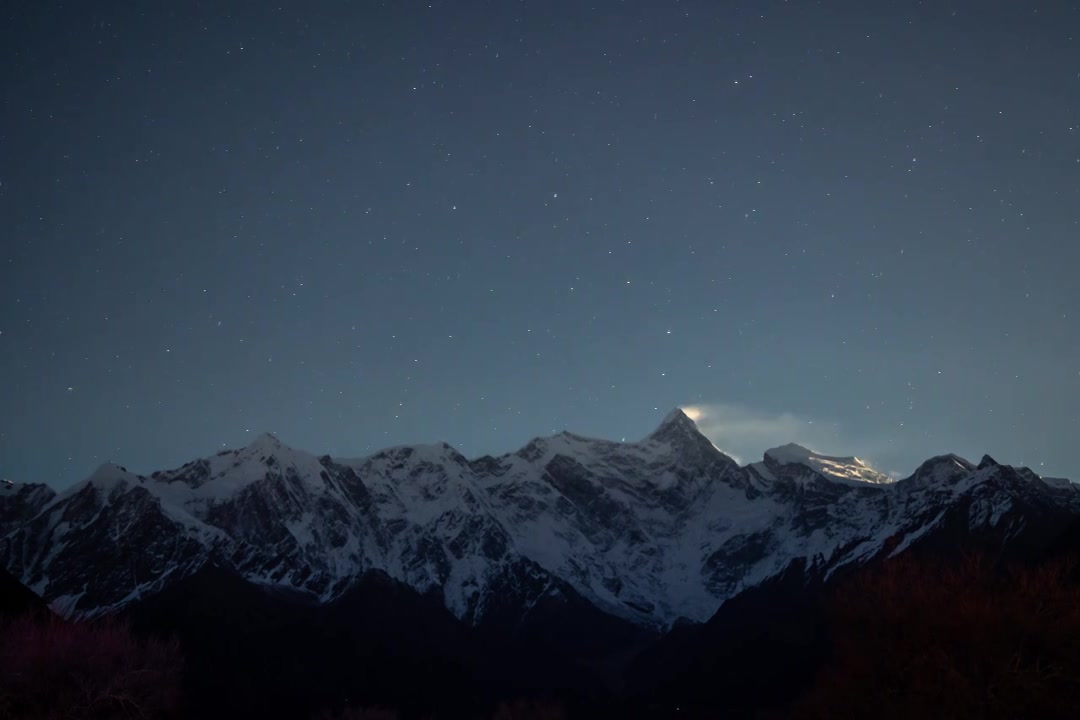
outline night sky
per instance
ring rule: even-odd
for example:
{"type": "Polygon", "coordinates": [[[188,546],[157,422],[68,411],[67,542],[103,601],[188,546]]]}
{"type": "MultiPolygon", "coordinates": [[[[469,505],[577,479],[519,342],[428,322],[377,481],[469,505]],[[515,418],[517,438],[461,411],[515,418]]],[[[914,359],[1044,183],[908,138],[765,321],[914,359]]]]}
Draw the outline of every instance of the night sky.
{"type": "Polygon", "coordinates": [[[145,473],[247,443],[263,430],[310,452],[357,457],[390,445],[446,440],[468,456],[513,451],[533,437],[563,430],[612,439],[639,440],[675,406],[695,406],[712,441],[747,463],[771,446],[798,440],[823,453],[860,455],[883,471],[906,475],[930,455],[952,451],[1080,479],[1080,3],[1009,0],[531,2],[168,2],[58,3],[16,0],[0,13],[0,476],[67,487],[108,459],[145,473]]]}

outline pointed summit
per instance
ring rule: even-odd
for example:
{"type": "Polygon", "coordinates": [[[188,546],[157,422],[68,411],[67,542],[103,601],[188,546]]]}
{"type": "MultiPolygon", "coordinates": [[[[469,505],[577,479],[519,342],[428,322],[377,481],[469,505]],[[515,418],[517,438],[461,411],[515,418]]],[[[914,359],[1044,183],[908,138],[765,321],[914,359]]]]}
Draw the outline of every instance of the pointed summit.
{"type": "Polygon", "coordinates": [[[764,453],[764,459],[771,459],[780,464],[805,464],[817,454],[808,448],[795,443],[789,443],[784,445],[766,450],[764,453]]]}
{"type": "Polygon", "coordinates": [[[61,493],[61,496],[66,497],[85,491],[90,488],[107,495],[117,488],[133,484],[138,482],[138,477],[123,467],[111,461],[107,461],[98,466],[92,474],[85,480],[73,485],[61,493]]]}
{"type": "Polygon", "coordinates": [[[697,426],[687,413],[681,408],[677,407],[667,414],[653,435],[658,434],[672,428],[680,428],[695,432],[699,432],[697,426]]]}
{"type": "Polygon", "coordinates": [[[693,418],[701,415],[692,409],[676,408],[667,414],[659,426],[640,443],[654,451],[676,458],[678,462],[714,464],[730,469],[738,467],[738,463],[721,450],[707,437],[699,429],[693,418]]]}
{"type": "Polygon", "coordinates": [[[667,415],[655,431],[648,436],[649,440],[671,443],[677,443],[689,441],[694,443],[703,442],[711,446],[711,442],[704,436],[689,415],[680,408],[676,408],[667,415]]]}
{"type": "Polygon", "coordinates": [[[253,442],[262,443],[267,443],[280,444],[280,442],[276,436],[272,433],[268,432],[263,432],[258,435],[253,442]]]}
{"type": "Polygon", "coordinates": [[[925,461],[919,466],[910,478],[917,482],[924,482],[954,484],[958,480],[976,469],[976,466],[965,459],[955,454],[950,453],[933,457],[925,461]]]}
{"type": "Polygon", "coordinates": [[[110,478],[126,472],[125,468],[110,460],[111,461],[105,461],[98,465],[89,478],[91,480],[99,478],[110,478]]]}
{"type": "Polygon", "coordinates": [[[125,468],[111,461],[106,461],[97,467],[85,483],[107,488],[110,488],[120,482],[123,482],[129,474],[125,468]]]}
{"type": "Polygon", "coordinates": [[[912,477],[920,478],[927,477],[957,477],[962,474],[970,473],[975,469],[975,465],[954,452],[948,452],[923,461],[916,469],[915,473],[912,477]]]}
{"type": "Polygon", "coordinates": [[[264,432],[259,435],[248,444],[244,449],[255,453],[269,455],[286,447],[276,436],[268,432],[264,432]]]}
{"type": "Polygon", "coordinates": [[[676,408],[667,414],[659,426],[648,436],[649,440],[669,442],[694,438],[704,438],[697,426],[687,413],[680,408],[676,408]]]}

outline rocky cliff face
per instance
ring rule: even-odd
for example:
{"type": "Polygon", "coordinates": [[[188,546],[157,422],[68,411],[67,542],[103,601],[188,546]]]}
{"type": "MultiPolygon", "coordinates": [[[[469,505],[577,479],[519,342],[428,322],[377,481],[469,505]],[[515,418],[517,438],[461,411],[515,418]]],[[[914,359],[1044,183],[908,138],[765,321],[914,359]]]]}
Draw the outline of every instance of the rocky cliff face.
{"type": "Polygon", "coordinates": [[[438,600],[458,618],[479,625],[489,613],[527,615],[534,607],[585,600],[605,613],[645,626],[667,627],[680,618],[701,622],[711,617],[722,602],[799,561],[818,576],[940,537],[973,534],[998,543],[1036,542],[1038,534],[1080,516],[1080,489],[984,458],[977,466],[953,455],[930,459],[908,478],[894,483],[855,458],[827,457],[793,445],[769,450],[761,462],[742,467],[719,451],[680,410],[672,412],[654,433],[637,443],[618,443],[565,434],[534,440],[516,453],[469,460],[446,444],[392,448],[362,459],[319,458],[264,435],[245,448],[196,460],[176,469],[141,477],[113,464],[100,467],[88,480],[58,495],[43,486],[20,486],[0,496],[0,563],[63,614],[93,614],[121,607],[191,575],[209,563],[231,568],[252,582],[298,590],[323,603],[341,596],[366,573],[377,570],[438,600]]]}

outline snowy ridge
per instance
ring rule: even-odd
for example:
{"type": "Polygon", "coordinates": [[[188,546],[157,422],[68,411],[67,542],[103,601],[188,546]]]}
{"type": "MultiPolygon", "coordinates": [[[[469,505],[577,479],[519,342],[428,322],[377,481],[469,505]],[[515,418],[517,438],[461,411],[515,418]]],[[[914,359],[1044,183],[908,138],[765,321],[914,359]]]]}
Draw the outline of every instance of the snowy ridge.
{"type": "Polygon", "coordinates": [[[62,495],[24,493],[22,505],[0,504],[0,563],[66,614],[98,614],[155,592],[212,561],[233,568],[253,582],[296,589],[324,601],[337,597],[368,570],[380,570],[424,593],[437,593],[457,617],[476,623],[497,604],[526,614],[539,598],[579,595],[607,613],[644,625],[667,626],[681,618],[704,622],[725,599],[778,573],[799,558],[823,574],[922,542],[957,516],[971,529],[1014,535],[1039,525],[1040,513],[1080,513],[1080,488],[984,459],[977,467],[954,455],[931,458],[907,479],[894,482],[854,457],[824,456],[796,444],[770,449],[759,462],[741,468],[700,433],[689,417],[676,409],[650,435],[635,443],[618,443],[565,433],[535,439],[511,454],[469,460],[447,444],[394,447],[363,458],[336,459],[292,449],[271,435],[261,435],[248,445],[145,477],[108,463],[62,495]]]}
{"type": "Polygon", "coordinates": [[[891,484],[894,480],[872,468],[857,457],[837,457],[821,455],[802,446],[793,443],[765,451],[766,462],[770,460],[781,465],[802,465],[833,481],[847,483],[891,484]]]}

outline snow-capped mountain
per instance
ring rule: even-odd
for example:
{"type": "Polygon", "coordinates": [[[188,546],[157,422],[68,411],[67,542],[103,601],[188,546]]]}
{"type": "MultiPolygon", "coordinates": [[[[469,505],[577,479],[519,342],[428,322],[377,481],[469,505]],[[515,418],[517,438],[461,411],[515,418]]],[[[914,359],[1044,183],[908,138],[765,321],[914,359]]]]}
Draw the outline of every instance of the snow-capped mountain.
{"type": "Polygon", "coordinates": [[[857,485],[864,483],[885,484],[893,482],[891,478],[873,469],[857,457],[837,457],[821,455],[799,445],[792,443],[765,451],[763,462],[752,465],[753,469],[763,474],[778,472],[784,474],[783,470],[778,470],[778,466],[796,466],[811,470],[811,474],[802,473],[803,477],[823,476],[832,481],[857,485]]]}
{"type": "Polygon", "coordinates": [[[24,486],[0,499],[0,563],[63,614],[103,613],[154,593],[211,563],[232,568],[254,583],[296,589],[325,602],[341,595],[365,572],[381,571],[424,594],[436,594],[456,617],[477,624],[495,607],[525,614],[540,601],[584,599],[606,613],[646,626],[669,626],[679,618],[706,621],[726,599],[784,570],[797,559],[824,576],[846,565],[897,552],[942,532],[990,533],[1005,540],[1080,514],[1078,486],[984,460],[977,466],[955,456],[932,458],[910,477],[894,482],[854,457],[827,457],[793,444],[767,451],[762,461],[742,468],[719,450],[677,409],[650,435],[637,443],[610,442],[564,433],[534,440],[513,454],[469,460],[446,444],[391,448],[358,460],[320,457],[289,447],[267,434],[244,447],[143,477],[108,463],[83,482],[57,495],[42,486],[24,486]]]}

